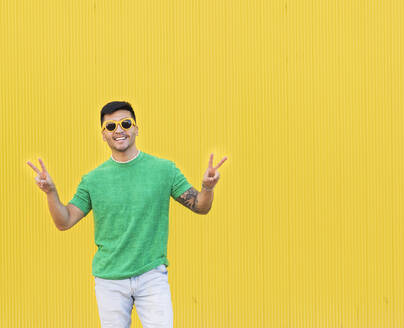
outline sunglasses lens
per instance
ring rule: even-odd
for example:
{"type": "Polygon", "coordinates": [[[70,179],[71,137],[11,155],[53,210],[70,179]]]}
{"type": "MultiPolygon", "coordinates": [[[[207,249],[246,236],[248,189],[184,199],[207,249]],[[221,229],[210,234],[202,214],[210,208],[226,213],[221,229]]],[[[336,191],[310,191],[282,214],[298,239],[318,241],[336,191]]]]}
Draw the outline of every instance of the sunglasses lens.
{"type": "Polygon", "coordinates": [[[124,129],[128,129],[132,126],[132,122],[129,120],[126,120],[122,121],[121,125],[124,129]]]}
{"type": "Polygon", "coordinates": [[[109,124],[105,124],[107,125],[105,126],[108,131],[114,131],[116,127],[116,124],[114,123],[107,123],[109,124]]]}

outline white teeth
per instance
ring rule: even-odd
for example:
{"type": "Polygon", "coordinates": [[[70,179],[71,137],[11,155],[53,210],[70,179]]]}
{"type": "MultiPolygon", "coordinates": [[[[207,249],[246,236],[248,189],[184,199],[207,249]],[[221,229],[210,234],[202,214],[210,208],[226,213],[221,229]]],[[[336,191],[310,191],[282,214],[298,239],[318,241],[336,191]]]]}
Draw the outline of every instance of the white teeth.
{"type": "Polygon", "coordinates": [[[116,140],[123,140],[127,138],[125,137],[121,137],[119,138],[114,139],[116,140]]]}

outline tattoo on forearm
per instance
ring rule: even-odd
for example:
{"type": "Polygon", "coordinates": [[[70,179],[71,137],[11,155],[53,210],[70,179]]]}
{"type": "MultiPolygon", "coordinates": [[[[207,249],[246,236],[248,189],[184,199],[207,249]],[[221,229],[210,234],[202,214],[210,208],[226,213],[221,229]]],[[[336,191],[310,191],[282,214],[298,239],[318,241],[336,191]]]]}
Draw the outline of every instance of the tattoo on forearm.
{"type": "Polygon", "coordinates": [[[176,200],[193,211],[196,212],[198,212],[197,205],[197,199],[198,191],[194,188],[192,187],[185,192],[179,197],[176,200]]]}

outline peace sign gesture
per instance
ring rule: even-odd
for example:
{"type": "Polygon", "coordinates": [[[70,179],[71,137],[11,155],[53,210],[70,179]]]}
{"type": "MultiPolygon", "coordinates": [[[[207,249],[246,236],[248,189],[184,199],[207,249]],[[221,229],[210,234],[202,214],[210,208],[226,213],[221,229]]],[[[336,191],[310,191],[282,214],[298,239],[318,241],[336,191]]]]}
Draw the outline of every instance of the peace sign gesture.
{"type": "Polygon", "coordinates": [[[32,162],[28,161],[27,164],[38,174],[35,178],[36,183],[42,191],[43,191],[48,194],[52,191],[56,190],[56,188],[48,172],[47,171],[45,166],[42,160],[39,157],[40,166],[41,164],[42,171],[39,170],[32,162]]]}
{"type": "Polygon", "coordinates": [[[202,183],[202,187],[205,187],[205,189],[213,189],[217,183],[220,177],[220,173],[216,170],[227,160],[227,157],[224,157],[217,165],[213,167],[213,154],[211,154],[210,157],[208,167],[203,177],[202,183]]]}

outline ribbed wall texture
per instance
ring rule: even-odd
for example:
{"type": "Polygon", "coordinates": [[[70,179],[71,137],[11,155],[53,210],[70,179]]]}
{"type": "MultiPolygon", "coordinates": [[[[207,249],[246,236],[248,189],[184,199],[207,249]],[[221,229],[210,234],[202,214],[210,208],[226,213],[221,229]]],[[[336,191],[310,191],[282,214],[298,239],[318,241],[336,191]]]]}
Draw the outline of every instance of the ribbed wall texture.
{"type": "MultiPolygon", "coordinates": [[[[1,205],[0,236],[0,327],[99,327],[99,321],[90,264],[95,251],[92,213],[70,231],[59,232],[52,223],[44,195],[34,183],[34,173],[25,163],[42,156],[65,204],[70,200],[82,176],[111,155],[99,132],[99,109],[110,100],[128,100],[134,104],[141,132],[137,140],[140,150],[173,160],[198,190],[211,152],[215,153],[215,163],[226,154],[230,159],[223,165],[212,211],[206,216],[199,216],[172,201],[170,218],[169,271],[176,327],[404,327],[404,39],[404,3],[400,0],[267,0],[75,1],[1,0],[0,5],[0,77],[1,135],[0,178],[1,205]]],[[[134,326],[141,327],[134,311],[134,326]]]]}

